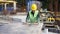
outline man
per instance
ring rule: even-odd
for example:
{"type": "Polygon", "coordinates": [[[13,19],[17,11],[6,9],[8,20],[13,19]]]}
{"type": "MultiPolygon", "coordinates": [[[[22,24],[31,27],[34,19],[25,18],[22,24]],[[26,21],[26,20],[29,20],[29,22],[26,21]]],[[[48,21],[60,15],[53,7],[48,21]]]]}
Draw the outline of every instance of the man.
{"type": "Polygon", "coordinates": [[[39,11],[37,9],[37,5],[36,4],[32,4],[31,6],[31,10],[29,11],[27,15],[26,22],[33,23],[38,23],[39,19],[39,11]]]}

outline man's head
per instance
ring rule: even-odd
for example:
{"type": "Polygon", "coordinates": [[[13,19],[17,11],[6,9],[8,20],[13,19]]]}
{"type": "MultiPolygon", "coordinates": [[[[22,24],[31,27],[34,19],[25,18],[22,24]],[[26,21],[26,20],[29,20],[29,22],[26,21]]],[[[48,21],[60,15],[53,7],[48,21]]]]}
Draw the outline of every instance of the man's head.
{"type": "Polygon", "coordinates": [[[31,7],[32,12],[33,11],[37,10],[37,5],[36,4],[32,4],[31,7]]]}

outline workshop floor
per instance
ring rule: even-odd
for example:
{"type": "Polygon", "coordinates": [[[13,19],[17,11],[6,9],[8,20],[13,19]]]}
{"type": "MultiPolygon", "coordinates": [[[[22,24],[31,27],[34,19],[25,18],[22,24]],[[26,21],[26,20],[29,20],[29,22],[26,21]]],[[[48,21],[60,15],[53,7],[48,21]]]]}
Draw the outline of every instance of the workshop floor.
{"type": "MultiPolygon", "coordinates": [[[[0,19],[0,34],[27,34],[28,29],[26,32],[27,27],[26,29],[27,26],[22,26],[22,23],[21,25],[22,22],[12,22],[5,20],[7,21],[3,20],[0,19]],[[3,22],[3,23],[2,24],[2,22],[3,22]]],[[[17,17],[15,16],[11,17],[13,16],[10,16],[11,18],[18,18],[23,20],[24,23],[25,21],[25,17],[27,16],[23,17],[25,16],[20,16],[18,15],[17,17]]],[[[55,33],[49,32],[47,33],[43,31],[42,32],[41,34],[57,34],[59,33],[55,33]]],[[[30,34],[30,33],[29,32],[29,34],[30,34]]]]}

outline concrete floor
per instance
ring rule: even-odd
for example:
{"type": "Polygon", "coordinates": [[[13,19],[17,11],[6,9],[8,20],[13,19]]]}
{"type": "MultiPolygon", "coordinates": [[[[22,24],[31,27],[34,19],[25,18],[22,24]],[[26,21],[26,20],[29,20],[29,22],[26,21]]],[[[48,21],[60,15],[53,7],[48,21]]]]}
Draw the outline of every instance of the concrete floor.
{"type": "MultiPolygon", "coordinates": [[[[0,27],[0,34],[28,34],[28,30],[29,31],[26,25],[25,26],[20,23],[7,23],[9,24],[5,23],[7,24],[1,24],[0,27]]],[[[56,33],[49,32],[47,33],[43,31],[42,31],[42,34],[58,34],[56,33]]],[[[30,27],[30,29],[31,29],[31,28],[30,27]]],[[[36,29],[36,28],[35,27],[35,29],[36,29]]],[[[30,33],[29,32],[29,34],[30,34],[30,33]]],[[[36,34],[36,33],[35,32],[35,34],[36,34]]]]}
{"type": "MultiPolygon", "coordinates": [[[[22,25],[22,23],[23,22],[25,22],[26,15],[25,17],[23,16],[19,16],[19,14],[16,18],[16,16],[10,16],[11,18],[15,18],[19,19],[17,18],[22,19],[22,21],[22,22],[15,22],[11,22],[6,20],[1,20],[0,18],[0,34],[27,34],[29,30],[28,29],[26,25],[22,25]],[[3,23],[2,24],[2,22],[3,22],[3,23]]],[[[41,34],[57,34],[59,33],[55,33],[49,32],[47,33],[43,31],[42,32],[41,34]]],[[[30,27],[30,29],[31,29],[31,28],[30,27]]],[[[29,34],[30,34],[30,33],[29,32],[29,34]]],[[[35,34],[36,34],[36,33],[35,32],[35,34]]]]}

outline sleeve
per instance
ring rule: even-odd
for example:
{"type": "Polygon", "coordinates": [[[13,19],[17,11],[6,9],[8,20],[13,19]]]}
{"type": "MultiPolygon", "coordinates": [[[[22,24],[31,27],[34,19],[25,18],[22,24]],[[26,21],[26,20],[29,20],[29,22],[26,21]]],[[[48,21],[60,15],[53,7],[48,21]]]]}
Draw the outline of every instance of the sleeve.
{"type": "Polygon", "coordinates": [[[29,14],[28,12],[26,19],[26,23],[27,22],[29,18],[29,14]]]}
{"type": "Polygon", "coordinates": [[[40,11],[38,14],[38,21],[40,24],[40,11]]]}
{"type": "Polygon", "coordinates": [[[38,18],[40,18],[40,11],[38,14],[38,18]]]}

